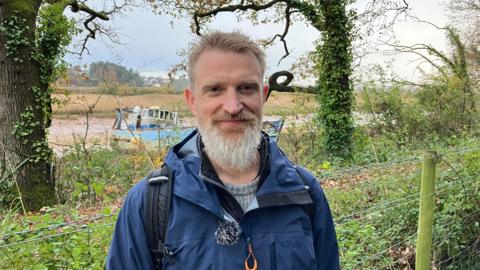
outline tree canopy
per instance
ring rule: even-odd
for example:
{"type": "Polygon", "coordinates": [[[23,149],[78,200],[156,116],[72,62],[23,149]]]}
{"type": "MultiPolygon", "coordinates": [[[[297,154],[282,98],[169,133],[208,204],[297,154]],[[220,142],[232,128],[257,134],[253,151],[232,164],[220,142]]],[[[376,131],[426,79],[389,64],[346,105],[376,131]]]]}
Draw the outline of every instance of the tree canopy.
{"type": "Polygon", "coordinates": [[[143,86],[144,82],[139,73],[130,68],[130,69],[118,64],[107,62],[99,61],[101,62],[95,62],[90,64],[89,71],[89,76],[91,80],[95,80],[98,82],[112,83],[116,83],[125,84],[131,86],[143,86]]]}

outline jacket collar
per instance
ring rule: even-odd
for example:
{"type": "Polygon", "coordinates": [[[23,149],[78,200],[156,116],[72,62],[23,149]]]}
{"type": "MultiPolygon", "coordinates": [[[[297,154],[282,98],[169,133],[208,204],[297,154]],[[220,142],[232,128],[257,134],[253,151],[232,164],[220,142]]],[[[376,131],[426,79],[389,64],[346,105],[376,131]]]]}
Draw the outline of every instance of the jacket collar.
{"type": "MultiPolygon", "coordinates": [[[[214,184],[206,183],[202,177],[205,167],[202,171],[202,159],[201,142],[198,130],[195,130],[181,142],[173,147],[169,152],[166,158],[165,163],[175,170],[174,194],[199,205],[215,213],[220,217],[223,217],[222,207],[215,189],[214,184]]],[[[275,142],[268,141],[268,136],[264,134],[262,139],[261,154],[262,161],[261,170],[261,178],[257,192],[257,199],[259,207],[266,206],[282,205],[286,203],[285,199],[278,200],[287,193],[297,194],[306,191],[305,187],[294,166],[277,146],[275,142]]],[[[219,185],[223,185],[220,181],[219,185]]]]}

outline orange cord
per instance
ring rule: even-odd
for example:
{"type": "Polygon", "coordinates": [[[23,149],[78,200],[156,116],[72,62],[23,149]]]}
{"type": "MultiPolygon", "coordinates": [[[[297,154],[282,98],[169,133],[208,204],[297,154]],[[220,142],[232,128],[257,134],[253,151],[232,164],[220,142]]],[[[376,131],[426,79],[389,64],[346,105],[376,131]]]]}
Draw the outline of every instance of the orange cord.
{"type": "Polygon", "coordinates": [[[250,243],[248,246],[248,255],[244,263],[245,265],[245,269],[248,270],[257,270],[257,261],[253,253],[253,251],[250,243]],[[249,264],[248,266],[248,261],[250,257],[252,257],[254,261],[254,263],[253,268],[250,268],[249,264]]]}

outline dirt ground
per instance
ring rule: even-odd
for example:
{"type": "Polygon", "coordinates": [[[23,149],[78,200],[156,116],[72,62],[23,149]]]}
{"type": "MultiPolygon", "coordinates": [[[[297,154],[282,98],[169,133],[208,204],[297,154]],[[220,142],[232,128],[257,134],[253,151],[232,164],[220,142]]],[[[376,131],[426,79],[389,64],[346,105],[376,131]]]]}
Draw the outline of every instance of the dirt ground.
{"type": "Polygon", "coordinates": [[[77,141],[79,142],[85,138],[87,142],[91,142],[95,140],[102,144],[108,145],[109,134],[114,122],[114,118],[89,118],[88,122],[84,116],[79,118],[71,119],[53,118],[52,125],[49,129],[49,134],[48,139],[51,146],[57,153],[60,152],[77,141]]]}
{"type": "MultiPolygon", "coordinates": [[[[57,153],[61,153],[62,151],[76,142],[80,142],[86,138],[87,143],[96,142],[100,144],[109,145],[110,132],[114,123],[114,118],[106,118],[90,117],[87,122],[86,117],[80,117],[69,119],[59,118],[53,118],[52,125],[49,130],[49,144],[57,153]]],[[[297,125],[306,120],[304,119],[287,119],[284,127],[288,128],[289,124],[295,121],[297,125]]],[[[181,125],[190,126],[194,125],[194,118],[184,118],[181,125]]],[[[278,117],[266,116],[265,115],[264,120],[273,120],[278,117]]]]}

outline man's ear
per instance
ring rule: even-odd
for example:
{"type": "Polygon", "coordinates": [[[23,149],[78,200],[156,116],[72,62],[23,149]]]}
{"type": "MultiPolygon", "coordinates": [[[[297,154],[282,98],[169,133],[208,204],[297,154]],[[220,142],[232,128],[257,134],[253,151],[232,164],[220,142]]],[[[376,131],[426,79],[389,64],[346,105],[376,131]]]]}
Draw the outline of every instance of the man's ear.
{"type": "Polygon", "coordinates": [[[266,99],[269,91],[269,87],[267,84],[263,86],[263,92],[264,96],[263,94],[264,100],[262,101],[266,102],[266,99]]]}
{"type": "Polygon", "coordinates": [[[194,94],[192,90],[188,88],[187,87],[184,91],[184,97],[187,104],[190,110],[194,116],[196,116],[195,111],[195,98],[194,94]]]}

